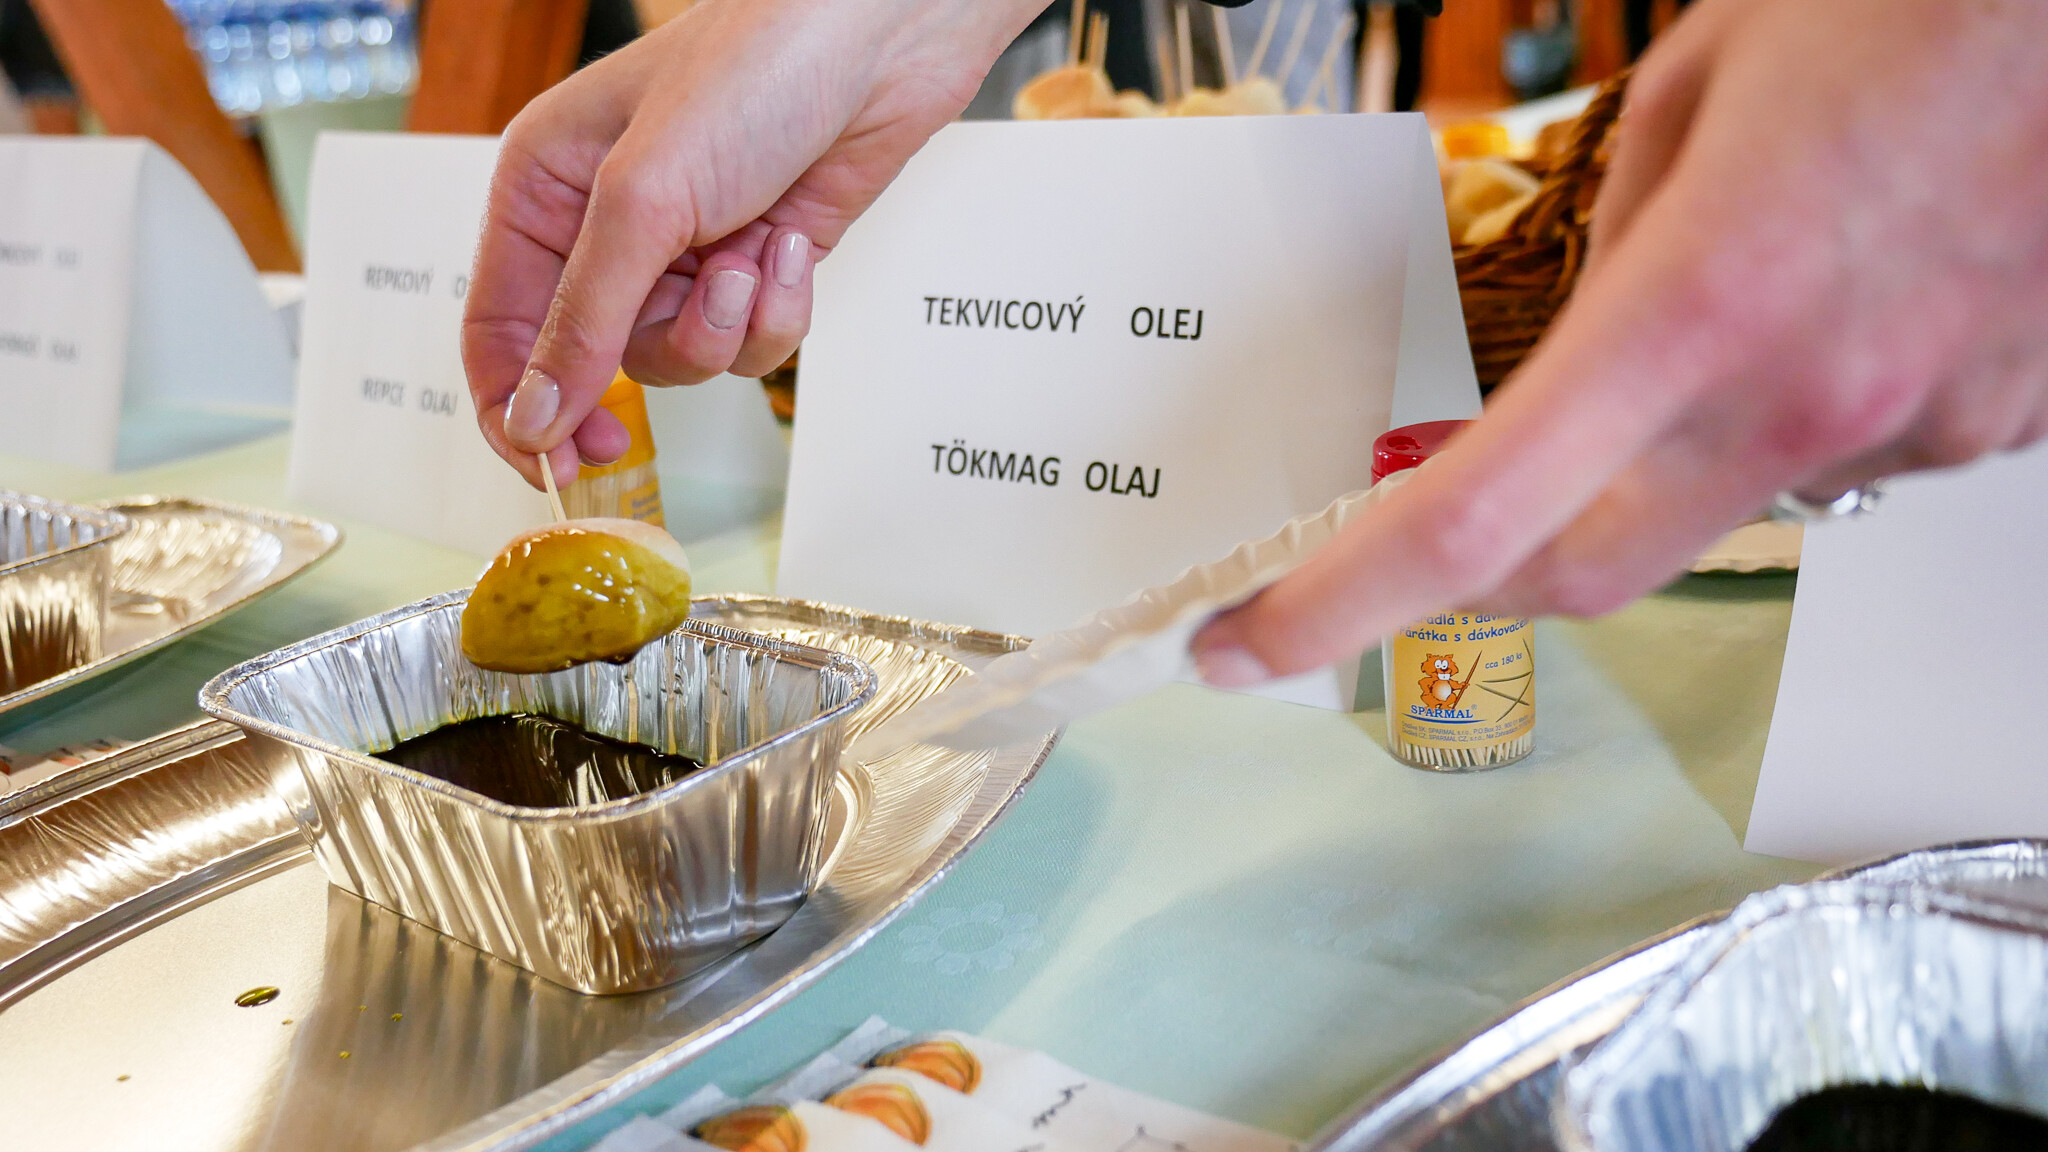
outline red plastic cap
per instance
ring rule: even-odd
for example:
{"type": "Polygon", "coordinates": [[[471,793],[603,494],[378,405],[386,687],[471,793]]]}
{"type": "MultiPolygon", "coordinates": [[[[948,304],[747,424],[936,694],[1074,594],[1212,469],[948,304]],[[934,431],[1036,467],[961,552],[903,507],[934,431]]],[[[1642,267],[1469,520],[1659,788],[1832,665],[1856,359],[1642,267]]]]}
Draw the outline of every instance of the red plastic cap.
{"type": "Polygon", "coordinates": [[[1471,422],[1466,420],[1444,420],[1414,424],[1393,429],[1379,437],[1374,443],[1372,479],[1375,484],[1390,474],[1418,466],[1433,455],[1455,434],[1471,422]]]}

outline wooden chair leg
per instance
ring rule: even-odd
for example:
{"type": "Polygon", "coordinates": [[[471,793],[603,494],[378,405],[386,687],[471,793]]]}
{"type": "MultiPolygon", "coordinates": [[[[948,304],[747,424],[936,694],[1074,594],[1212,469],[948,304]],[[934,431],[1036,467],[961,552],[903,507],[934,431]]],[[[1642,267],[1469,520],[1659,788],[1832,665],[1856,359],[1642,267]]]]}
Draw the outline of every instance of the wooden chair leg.
{"type": "Polygon", "coordinates": [[[199,61],[188,47],[183,28],[164,0],[32,0],[39,18],[82,96],[112,134],[149,137],[177,159],[221,208],[258,270],[295,272],[301,266],[260,156],[213,101],[199,61]]]}
{"type": "Polygon", "coordinates": [[[1581,0],[1578,9],[1579,59],[1572,82],[1579,85],[1600,83],[1626,66],[1629,60],[1622,0],[1581,0]]]}
{"type": "Polygon", "coordinates": [[[568,76],[575,66],[589,0],[433,0],[425,6],[420,49],[420,84],[410,109],[407,127],[414,132],[498,134],[531,99],[568,76]]]}

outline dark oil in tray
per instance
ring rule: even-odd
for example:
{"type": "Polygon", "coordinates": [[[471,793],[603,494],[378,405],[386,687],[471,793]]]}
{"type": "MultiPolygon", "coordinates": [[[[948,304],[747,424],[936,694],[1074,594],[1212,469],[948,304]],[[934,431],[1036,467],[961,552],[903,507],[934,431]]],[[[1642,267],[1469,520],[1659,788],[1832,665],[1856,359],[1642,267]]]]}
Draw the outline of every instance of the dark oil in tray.
{"type": "Polygon", "coordinates": [[[553,717],[517,714],[460,721],[428,732],[373,756],[448,782],[503,803],[527,807],[548,808],[593,804],[651,791],[700,770],[704,765],[691,757],[661,753],[649,747],[600,736],[553,717]]]}
{"type": "Polygon", "coordinates": [[[1782,1109],[1749,1147],[1748,1152],[1993,1152],[1997,1150],[2048,1149],[2048,1119],[1985,1102],[1961,1094],[1910,1086],[1884,1085],[1847,1085],[1827,1088],[1801,1097],[1782,1109]]]}

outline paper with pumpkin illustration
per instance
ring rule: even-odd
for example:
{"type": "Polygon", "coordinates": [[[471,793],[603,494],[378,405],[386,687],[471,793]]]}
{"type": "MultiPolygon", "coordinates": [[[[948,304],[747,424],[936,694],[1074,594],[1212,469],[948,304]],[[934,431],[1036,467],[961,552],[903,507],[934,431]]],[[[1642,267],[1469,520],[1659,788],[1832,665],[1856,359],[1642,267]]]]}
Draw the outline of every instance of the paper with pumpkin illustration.
{"type": "Polygon", "coordinates": [[[862,1113],[809,1101],[747,1105],[700,1120],[692,1129],[691,1136],[725,1152],[910,1152],[922,1142],[898,1134],[918,1131],[914,1119],[877,1107],[877,1114],[898,1121],[877,1123],[862,1113]]]}
{"type": "Polygon", "coordinates": [[[1063,1143],[1018,1118],[917,1073],[894,1068],[876,1068],[863,1073],[851,1083],[825,1097],[824,1104],[873,1121],[899,1137],[930,1152],[1070,1152],[1063,1143]]]}
{"type": "Polygon", "coordinates": [[[1150,1148],[1178,1152],[1289,1152],[1297,1145],[1290,1139],[1128,1090],[1077,1071],[1040,1051],[1014,1047],[973,1035],[946,1030],[887,1043],[867,1058],[874,1068],[917,1075],[1028,1124],[1032,1130],[1075,1152],[1141,1152],[1150,1148]]]}

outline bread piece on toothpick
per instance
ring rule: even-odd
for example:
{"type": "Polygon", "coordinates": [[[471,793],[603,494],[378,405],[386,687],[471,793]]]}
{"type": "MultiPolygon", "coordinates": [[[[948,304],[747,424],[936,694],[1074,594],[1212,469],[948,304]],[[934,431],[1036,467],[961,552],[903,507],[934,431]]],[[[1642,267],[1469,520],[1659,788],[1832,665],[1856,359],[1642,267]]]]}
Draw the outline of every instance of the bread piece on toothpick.
{"type": "Polygon", "coordinates": [[[1062,119],[1116,116],[1116,96],[1107,78],[1100,70],[1084,65],[1070,65],[1051,70],[1035,78],[1018,91],[1013,100],[1013,116],[1020,120],[1062,119]]]}
{"type": "Polygon", "coordinates": [[[1117,116],[1124,118],[1153,118],[1164,114],[1160,107],[1144,92],[1133,89],[1117,91],[1114,102],[1117,116]]]}
{"type": "Polygon", "coordinates": [[[528,675],[557,671],[594,660],[628,660],[648,643],[678,627],[689,616],[690,577],[688,560],[679,542],[659,527],[628,519],[584,518],[547,525],[516,535],[484,571],[463,610],[460,641],[464,656],[480,668],[528,675]]]}
{"type": "Polygon", "coordinates": [[[1238,114],[1247,115],[1278,115],[1288,112],[1283,90],[1273,79],[1263,76],[1251,76],[1228,90],[1226,94],[1233,103],[1238,114]]]}
{"type": "Polygon", "coordinates": [[[1198,87],[1190,91],[1169,110],[1170,115],[1184,117],[1211,116],[1228,116],[1238,114],[1238,107],[1227,93],[1213,89],[1198,87]]]}

